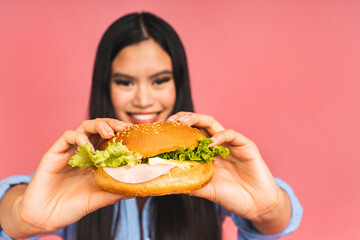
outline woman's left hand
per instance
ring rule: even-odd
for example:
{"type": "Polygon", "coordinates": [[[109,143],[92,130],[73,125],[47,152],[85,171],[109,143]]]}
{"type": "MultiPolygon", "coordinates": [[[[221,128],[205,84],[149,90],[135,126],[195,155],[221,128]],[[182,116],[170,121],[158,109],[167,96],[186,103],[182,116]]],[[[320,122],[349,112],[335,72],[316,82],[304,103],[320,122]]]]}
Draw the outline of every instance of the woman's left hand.
{"type": "Polygon", "coordinates": [[[194,126],[203,130],[214,142],[209,146],[222,145],[230,149],[230,154],[226,159],[218,158],[215,161],[215,172],[213,177],[209,184],[202,189],[189,193],[193,196],[205,198],[214,202],[231,212],[244,218],[251,220],[258,229],[264,233],[272,234],[282,231],[287,225],[290,219],[291,213],[291,206],[287,194],[282,191],[277,185],[270,171],[262,158],[260,153],[254,142],[232,129],[226,129],[217,121],[212,117],[200,114],[185,112],[180,112],[168,118],[168,121],[179,121],[190,126],[194,126]]]}

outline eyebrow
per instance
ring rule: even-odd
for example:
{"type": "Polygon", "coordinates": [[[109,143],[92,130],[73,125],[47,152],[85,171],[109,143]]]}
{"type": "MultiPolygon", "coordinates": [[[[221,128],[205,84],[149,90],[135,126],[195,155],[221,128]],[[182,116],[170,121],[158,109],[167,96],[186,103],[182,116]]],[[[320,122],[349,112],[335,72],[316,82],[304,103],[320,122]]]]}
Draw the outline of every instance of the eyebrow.
{"type": "Polygon", "coordinates": [[[131,80],[134,79],[134,78],[128,75],[120,73],[115,73],[111,76],[114,77],[118,77],[131,80]]]}
{"type": "MultiPolygon", "coordinates": [[[[118,77],[130,80],[132,80],[135,78],[133,77],[125,74],[119,73],[115,73],[111,76],[114,77],[116,77],[114,78],[118,77]]],[[[172,71],[166,70],[159,72],[150,76],[149,78],[154,78],[160,76],[158,75],[167,74],[172,74],[172,71]]]]}
{"type": "Polygon", "coordinates": [[[166,70],[159,72],[150,76],[150,78],[154,78],[160,75],[165,74],[172,74],[172,71],[166,70]]]}

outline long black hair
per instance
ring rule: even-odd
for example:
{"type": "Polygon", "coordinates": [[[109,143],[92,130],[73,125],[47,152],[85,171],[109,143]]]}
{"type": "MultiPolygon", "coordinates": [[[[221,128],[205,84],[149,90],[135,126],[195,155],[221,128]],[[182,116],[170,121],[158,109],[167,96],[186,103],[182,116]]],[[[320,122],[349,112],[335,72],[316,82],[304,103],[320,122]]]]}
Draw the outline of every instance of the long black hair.
{"type": "MultiPolygon", "coordinates": [[[[111,64],[113,60],[124,47],[150,39],[152,39],[156,42],[168,53],[171,58],[176,89],[176,100],[173,113],[180,111],[186,111],[193,112],[193,104],[191,96],[190,86],[187,62],[185,51],[180,39],[173,28],[163,20],[152,14],[148,13],[134,13],[125,16],[117,20],[107,29],[100,42],[97,52],[94,66],[93,79],[89,110],[90,119],[107,117],[116,118],[110,96],[110,82],[111,64]]],[[[172,195],[159,197],[155,197],[152,202],[152,219],[150,231],[153,239],[173,239],[177,240],[185,239],[189,240],[194,239],[221,239],[221,232],[214,204],[206,199],[192,197],[182,194],[180,195],[172,195]]],[[[109,206],[98,210],[86,216],[79,221],[77,225],[77,240],[114,239],[115,234],[112,230],[113,219],[118,223],[119,215],[114,216],[114,206],[109,206]]]]}

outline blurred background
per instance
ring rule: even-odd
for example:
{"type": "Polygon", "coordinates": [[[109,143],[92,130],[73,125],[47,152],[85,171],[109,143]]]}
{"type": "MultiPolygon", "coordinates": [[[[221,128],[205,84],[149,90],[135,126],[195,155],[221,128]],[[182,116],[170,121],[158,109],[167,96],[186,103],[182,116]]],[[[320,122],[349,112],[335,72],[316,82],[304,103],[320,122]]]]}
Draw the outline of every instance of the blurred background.
{"type": "Polygon", "coordinates": [[[65,130],[76,128],[87,116],[92,70],[97,45],[106,28],[119,17],[130,12],[149,11],[156,14],[170,23],[180,35],[187,52],[194,99],[197,112],[212,115],[226,127],[235,129],[255,141],[273,174],[287,181],[297,194],[304,208],[303,222],[295,233],[282,239],[325,239],[330,240],[359,238],[360,195],[359,191],[360,175],[359,147],[360,137],[360,2],[336,0],[274,1],[168,1],[164,0],[144,1],[137,0],[127,1],[49,1],[1,0],[0,5],[0,175],[0,179],[16,174],[28,174],[35,170],[42,156],[52,144],[65,130]]]}

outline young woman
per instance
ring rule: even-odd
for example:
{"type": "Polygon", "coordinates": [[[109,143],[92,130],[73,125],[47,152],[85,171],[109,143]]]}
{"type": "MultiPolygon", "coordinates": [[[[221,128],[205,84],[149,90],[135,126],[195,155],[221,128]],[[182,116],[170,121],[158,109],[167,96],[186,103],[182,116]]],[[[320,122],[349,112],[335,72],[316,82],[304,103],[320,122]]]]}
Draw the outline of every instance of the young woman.
{"type": "Polygon", "coordinates": [[[37,239],[41,234],[52,233],[58,234],[67,239],[221,239],[221,222],[225,215],[231,215],[238,228],[238,239],[273,239],[294,231],[301,221],[302,208],[290,187],[282,181],[273,177],[253,142],[234,130],[226,129],[212,117],[200,114],[193,113],[193,109],[185,51],[179,38],[173,29],[164,21],[149,13],[126,15],[111,25],[104,35],[99,45],[94,68],[90,107],[90,120],[83,121],[76,130],[68,130],[60,137],[43,157],[35,173],[30,176],[13,176],[2,181],[0,187],[0,195],[2,199],[0,203],[0,237],[4,239],[19,238],[37,239]],[[96,148],[104,139],[109,139],[117,132],[132,124],[159,121],[180,121],[191,126],[202,128],[214,141],[213,146],[221,144],[229,148],[231,154],[227,159],[217,159],[214,177],[207,186],[190,194],[172,195],[159,197],[135,198],[105,192],[96,187],[91,169],[83,168],[73,168],[66,163],[75,152],[77,146],[89,142],[96,148]]]}

